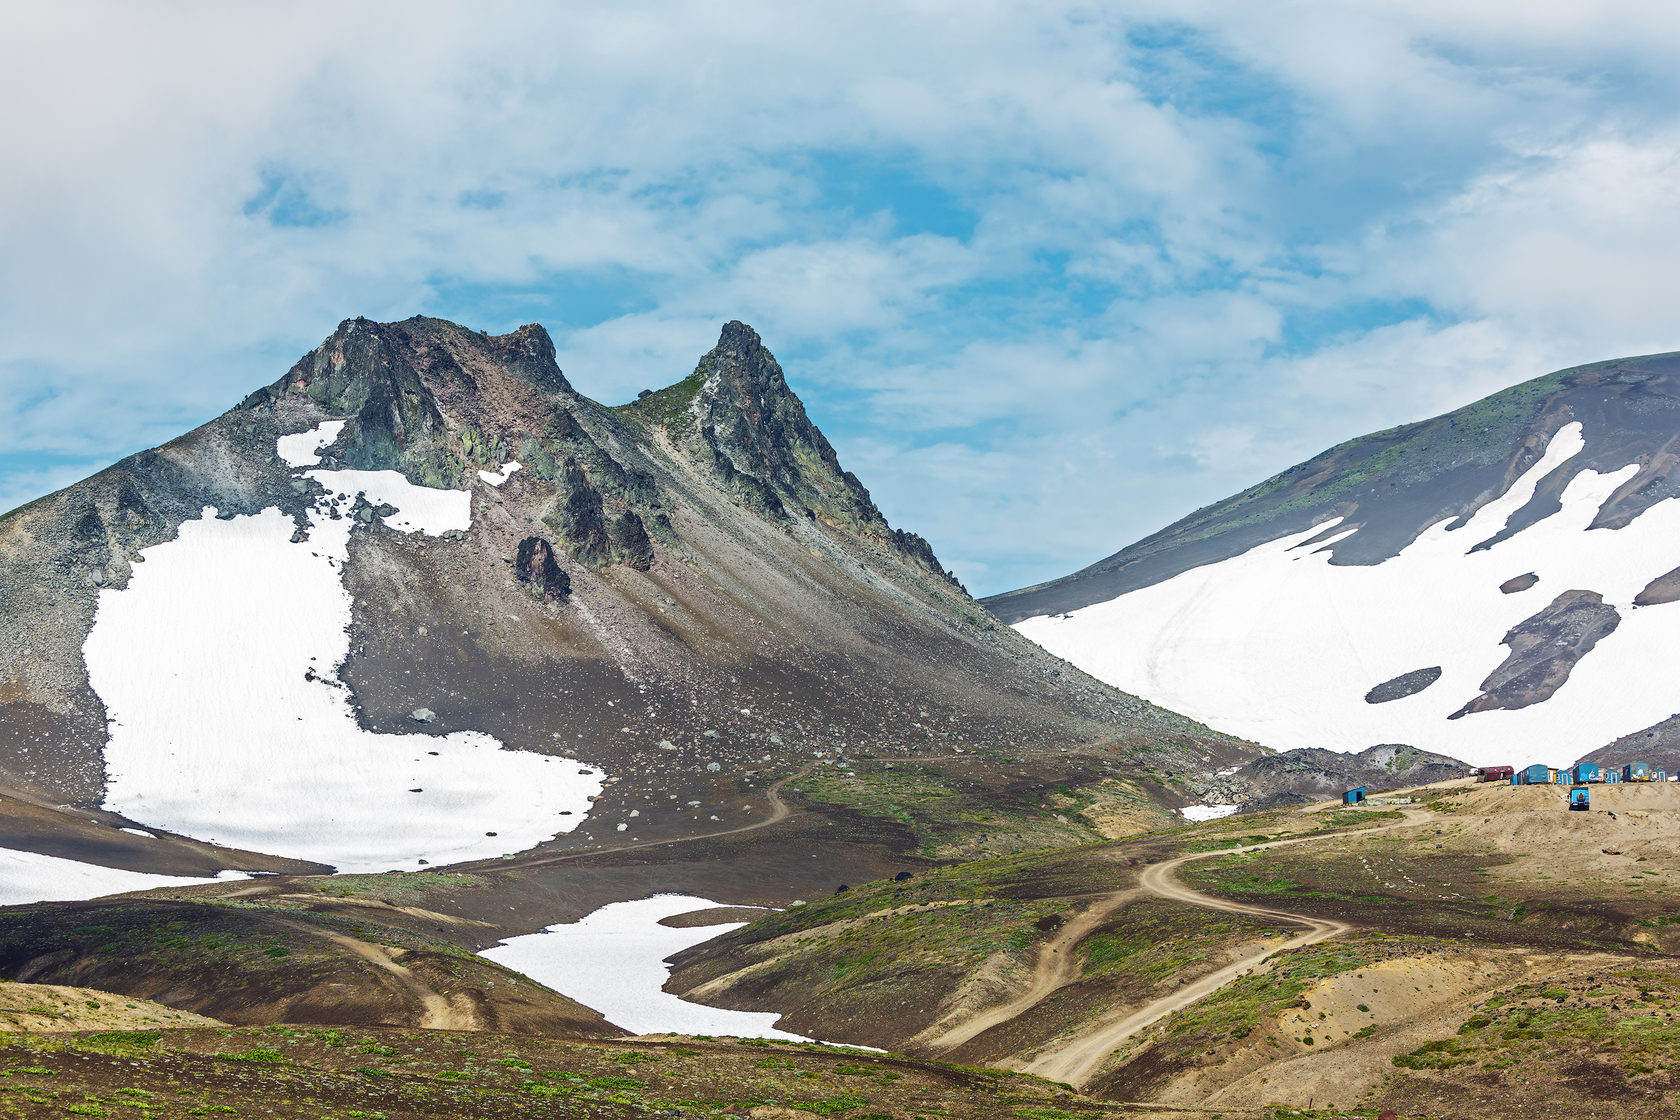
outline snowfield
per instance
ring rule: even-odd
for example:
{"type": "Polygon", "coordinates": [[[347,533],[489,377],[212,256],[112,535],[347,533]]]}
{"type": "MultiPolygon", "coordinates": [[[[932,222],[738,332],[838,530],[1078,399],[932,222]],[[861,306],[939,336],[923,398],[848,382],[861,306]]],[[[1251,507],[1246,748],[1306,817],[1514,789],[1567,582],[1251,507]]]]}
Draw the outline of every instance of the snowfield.
{"type": "Polygon", "coordinates": [[[522,469],[522,464],[516,461],[510,461],[504,464],[500,472],[492,472],[480,469],[477,473],[481,480],[494,487],[499,487],[504,483],[516,472],[522,469]]]}
{"type": "Polygon", "coordinates": [[[345,426],[345,421],[326,421],[314,428],[301,433],[280,437],[277,442],[277,454],[293,469],[305,466],[314,466],[320,463],[320,451],[335,442],[345,426]]]}
{"type": "Polygon", "coordinates": [[[675,929],[658,924],[661,919],[722,905],[696,896],[661,895],[646,899],[616,903],[600,908],[578,922],[551,926],[539,933],[515,937],[481,952],[482,956],[521,973],[603,1014],[610,1023],[637,1034],[672,1033],[810,1041],[805,1037],[774,1029],[779,1014],[728,1010],[691,1003],[662,990],[671,970],[663,963],[670,956],[742,925],[737,923],[675,929]]]}
{"type": "Polygon", "coordinates": [[[175,886],[195,885],[248,878],[245,874],[226,870],[211,878],[168,876],[128,871],[30,852],[0,848],[0,905],[14,905],[38,902],[87,900],[107,895],[175,886]]]}
{"type": "Polygon", "coordinates": [[[1179,811],[1184,818],[1190,821],[1199,823],[1222,818],[1235,814],[1240,806],[1233,804],[1217,804],[1215,805],[1195,805],[1182,807],[1179,811]]]}
{"type": "Polygon", "coordinates": [[[1680,676],[1673,671],[1673,651],[1680,647],[1680,603],[1634,608],[1631,601],[1652,579],[1680,566],[1680,498],[1657,503],[1624,528],[1588,530],[1598,508],[1639,469],[1634,464],[1610,475],[1584,470],[1564,490],[1561,510],[1489,548],[1473,552],[1531,498],[1540,480],[1584,447],[1579,422],[1557,432],[1542,460],[1456,531],[1438,522],[1396,556],[1375,566],[1337,566],[1320,546],[1296,549],[1335,521],[1255,547],[1247,553],[1061,616],[1037,616],[1016,624],[1021,633],[1100,679],[1214,727],[1280,749],[1315,747],[1350,752],[1388,741],[1446,753],[1476,765],[1566,761],[1680,712],[1680,676]],[[1525,709],[1480,711],[1448,721],[1510,652],[1500,641],[1509,630],[1572,588],[1597,592],[1622,615],[1620,626],[1583,658],[1552,698],[1525,709]],[[1441,678],[1410,697],[1373,705],[1363,699],[1373,685],[1434,665],[1443,668],[1441,678]],[[1505,595],[1499,585],[1530,571],[1539,581],[1527,590],[1505,595]]]}
{"type": "MultiPolygon", "coordinates": [[[[371,872],[492,857],[528,848],[580,824],[602,786],[603,772],[571,759],[510,750],[485,733],[379,734],[361,730],[337,669],[347,656],[352,601],[340,578],[355,520],[349,515],[357,493],[399,509],[383,520],[394,530],[435,534],[470,526],[470,494],[416,487],[396,472],[311,471],[330,494],[308,517],[308,540],[292,542],[298,525],[278,508],[223,520],[213,506],[182,526],[176,539],[145,550],[126,588],[100,591],[96,620],[83,648],[91,684],[106,706],[109,722],[106,807],[139,822],[223,845],[328,863],[342,871],[371,872]]],[[[326,423],[282,450],[302,462],[328,441],[326,423]]]]}

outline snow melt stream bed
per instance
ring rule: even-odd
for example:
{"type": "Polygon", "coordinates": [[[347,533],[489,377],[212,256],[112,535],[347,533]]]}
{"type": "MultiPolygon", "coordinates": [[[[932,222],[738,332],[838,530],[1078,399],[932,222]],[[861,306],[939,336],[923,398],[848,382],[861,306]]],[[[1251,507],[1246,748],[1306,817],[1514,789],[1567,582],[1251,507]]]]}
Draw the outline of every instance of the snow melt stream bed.
{"type": "MultiPolygon", "coordinates": [[[[109,713],[106,808],[137,821],[218,844],[328,863],[345,872],[372,872],[493,857],[530,847],[581,824],[602,784],[602,771],[570,759],[510,750],[485,733],[378,734],[360,729],[338,669],[348,654],[352,600],[341,578],[355,521],[351,514],[357,494],[399,509],[384,519],[390,529],[434,535],[470,527],[470,492],[416,487],[396,471],[307,471],[330,492],[308,516],[307,540],[293,542],[298,525],[278,508],[222,520],[213,506],[181,526],[177,538],[145,550],[126,588],[101,590],[96,620],[83,649],[91,683],[109,713]]],[[[279,442],[280,455],[294,468],[311,466],[344,425],[331,422],[279,442]]]]}
{"type": "Polygon", "coordinates": [[[661,895],[646,899],[609,904],[575,923],[550,926],[539,933],[515,937],[482,952],[482,956],[521,973],[558,992],[601,1013],[610,1023],[637,1034],[672,1033],[810,1041],[804,1037],[775,1029],[778,1013],[736,1011],[691,1003],[662,990],[671,970],[664,963],[670,956],[745,924],[732,923],[676,929],[658,924],[664,918],[722,905],[695,896],[661,895]]]}

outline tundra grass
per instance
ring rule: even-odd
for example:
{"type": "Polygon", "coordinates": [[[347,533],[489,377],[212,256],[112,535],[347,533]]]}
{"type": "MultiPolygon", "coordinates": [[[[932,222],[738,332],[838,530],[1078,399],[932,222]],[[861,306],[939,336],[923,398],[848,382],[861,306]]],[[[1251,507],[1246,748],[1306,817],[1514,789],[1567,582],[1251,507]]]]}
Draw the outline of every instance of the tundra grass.
{"type": "Polygon", "coordinates": [[[1088,843],[1104,839],[1100,830],[1082,817],[1071,793],[1025,786],[1016,791],[994,789],[931,765],[898,764],[891,770],[865,762],[851,773],[826,769],[789,784],[792,791],[809,802],[844,807],[904,826],[913,833],[919,854],[931,859],[970,859],[1088,843]]]}
{"type": "Polygon", "coordinates": [[[1012,1117],[1022,1110],[1061,1108],[1078,1117],[1100,1108],[1036,1078],[824,1046],[748,1045],[728,1040],[662,1040],[592,1044],[533,1037],[418,1031],[276,1028],[146,1032],[114,1042],[108,1035],[0,1035],[0,1115],[157,1117],[266,1116],[369,1120],[469,1116],[489,1120],[535,1117],[737,1116],[759,1105],[856,1120],[889,1116],[1012,1117]]]}

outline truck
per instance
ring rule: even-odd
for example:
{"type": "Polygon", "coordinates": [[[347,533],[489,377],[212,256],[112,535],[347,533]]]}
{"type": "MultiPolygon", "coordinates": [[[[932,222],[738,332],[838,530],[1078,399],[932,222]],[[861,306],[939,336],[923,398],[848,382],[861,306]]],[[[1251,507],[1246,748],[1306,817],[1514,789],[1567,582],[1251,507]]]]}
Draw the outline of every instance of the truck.
{"type": "Polygon", "coordinates": [[[1572,811],[1590,811],[1590,791],[1588,787],[1583,785],[1574,786],[1569,790],[1568,809],[1572,811]]]}

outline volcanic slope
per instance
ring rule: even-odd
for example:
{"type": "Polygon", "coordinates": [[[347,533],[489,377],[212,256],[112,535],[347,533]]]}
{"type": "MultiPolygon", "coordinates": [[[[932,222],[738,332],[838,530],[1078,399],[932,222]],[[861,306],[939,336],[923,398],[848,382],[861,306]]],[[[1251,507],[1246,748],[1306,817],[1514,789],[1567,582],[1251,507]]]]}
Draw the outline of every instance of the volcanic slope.
{"type": "Polygon", "coordinates": [[[1548,786],[1473,785],[1460,778],[1352,810],[1331,802],[1158,831],[1104,844],[955,865],[901,881],[885,880],[760,919],[676,956],[672,989],[714,1005],[784,1011],[781,1027],[951,1060],[1024,1070],[1147,1113],[1272,1116],[1271,1108],[1487,1117],[1623,1115],[1631,1103],[1654,1115],[1680,1116],[1672,1058],[1680,1000],[1676,924],[1680,787],[1664,782],[1595,787],[1593,812],[1567,812],[1564,792],[1548,786]]]}
{"type": "MultiPolygon", "coordinates": [[[[0,518],[0,786],[0,844],[147,873],[413,869],[529,851],[579,851],[724,833],[765,820],[770,780],[847,756],[963,759],[985,779],[1065,781],[1063,749],[1112,761],[1146,757],[1154,773],[1207,773],[1255,757],[1258,750],[1092,681],[992,620],[942,568],[925,540],[890,526],[814,425],[755,332],[732,322],[688,378],[622,407],[606,408],[572,391],[539,325],[495,337],[432,318],[386,324],[350,319],[280,379],[205,426],[0,518]]],[[[882,852],[916,848],[912,832],[887,819],[860,830],[882,852]]],[[[820,807],[832,817],[857,818],[856,808],[832,792],[820,807]]],[[[1143,803],[1185,798],[1157,783],[1143,803]]]]}
{"type": "Polygon", "coordinates": [[[1452,413],[1351,441],[1185,519],[1073,576],[987,600],[987,605],[1041,645],[1104,680],[1230,732],[1271,746],[1353,751],[1378,743],[1400,743],[1480,763],[1566,762],[1619,740],[1609,754],[1680,763],[1680,687],[1664,655],[1680,637],[1680,355],[1666,354],[1577,367],[1526,382],[1452,413]]]}

